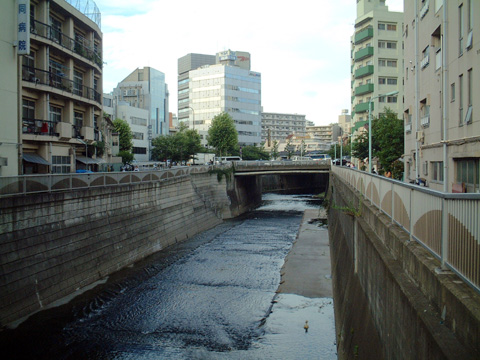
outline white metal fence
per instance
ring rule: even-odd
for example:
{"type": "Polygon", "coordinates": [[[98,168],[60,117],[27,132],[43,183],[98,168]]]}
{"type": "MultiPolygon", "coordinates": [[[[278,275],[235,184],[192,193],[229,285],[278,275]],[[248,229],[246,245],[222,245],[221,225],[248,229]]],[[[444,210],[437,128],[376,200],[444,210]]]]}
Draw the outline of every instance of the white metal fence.
{"type": "Polygon", "coordinates": [[[451,269],[478,291],[480,291],[480,194],[460,194],[444,193],[390,179],[345,167],[333,166],[332,173],[354,188],[382,212],[407,232],[412,240],[418,241],[436,257],[440,260],[443,266],[451,269]]]}

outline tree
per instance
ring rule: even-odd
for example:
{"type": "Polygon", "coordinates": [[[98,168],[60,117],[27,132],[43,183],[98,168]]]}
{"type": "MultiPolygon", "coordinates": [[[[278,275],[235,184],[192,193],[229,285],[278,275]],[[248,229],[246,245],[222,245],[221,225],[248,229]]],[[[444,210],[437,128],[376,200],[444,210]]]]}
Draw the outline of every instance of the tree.
{"type": "Polygon", "coordinates": [[[207,138],[208,144],[216,149],[216,154],[220,156],[225,155],[232,152],[235,148],[238,143],[238,133],[235,127],[234,121],[230,115],[225,112],[217,115],[213,118],[212,123],[208,131],[208,136],[207,138]]]}
{"type": "Polygon", "coordinates": [[[275,141],[274,139],[273,143],[273,147],[272,147],[270,155],[272,160],[274,160],[278,158],[279,154],[278,150],[279,144],[276,139],[275,141]]]}
{"type": "Polygon", "coordinates": [[[291,144],[291,138],[289,138],[285,147],[285,151],[287,152],[287,158],[290,160],[295,151],[295,146],[291,144]]]}
{"type": "Polygon", "coordinates": [[[267,151],[263,148],[263,146],[258,147],[251,145],[247,146],[243,146],[242,149],[242,159],[245,160],[264,160],[269,159],[269,155],[267,151]]]}
{"type": "MultiPolygon", "coordinates": [[[[380,118],[372,120],[372,157],[377,157],[380,165],[383,170],[392,172],[396,178],[401,177],[397,167],[393,165],[395,161],[399,159],[404,154],[404,130],[403,121],[397,118],[397,115],[391,110],[387,108],[380,118]]],[[[353,144],[353,155],[360,159],[368,158],[369,152],[369,135],[368,129],[356,138],[353,144]]]]}
{"type": "Polygon", "coordinates": [[[133,147],[133,135],[131,129],[129,125],[125,120],[119,119],[115,119],[113,122],[115,129],[119,134],[119,150],[122,151],[126,151],[131,152],[131,151],[133,147]]]}
{"type": "Polygon", "coordinates": [[[170,160],[173,161],[186,161],[193,157],[198,152],[202,151],[204,149],[201,145],[200,136],[196,130],[189,130],[184,124],[180,124],[180,131],[172,135],[164,135],[156,137],[152,142],[153,149],[152,150],[152,159],[160,161],[170,160]]]}

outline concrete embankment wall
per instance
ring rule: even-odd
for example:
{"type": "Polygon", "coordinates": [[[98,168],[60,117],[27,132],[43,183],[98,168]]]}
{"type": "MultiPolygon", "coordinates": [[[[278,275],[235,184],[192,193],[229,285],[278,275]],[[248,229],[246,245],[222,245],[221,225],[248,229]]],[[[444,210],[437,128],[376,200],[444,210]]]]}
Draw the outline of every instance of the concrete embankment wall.
{"type": "Polygon", "coordinates": [[[41,309],[51,303],[103,278],[116,271],[166,247],[219,224],[222,218],[231,217],[230,206],[231,201],[227,195],[227,187],[233,187],[224,179],[219,182],[216,175],[204,173],[174,178],[167,181],[110,187],[93,188],[70,192],[41,194],[7,198],[2,199],[0,203],[0,326],[4,326],[41,309]]]}
{"type": "Polygon", "coordinates": [[[328,214],[338,352],[339,359],[480,359],[480,295],[451,272],[438,272],[440,263],[418,243],[410,241],[406,233],[354,192],[351,187],[332,175],[328,214]]]}

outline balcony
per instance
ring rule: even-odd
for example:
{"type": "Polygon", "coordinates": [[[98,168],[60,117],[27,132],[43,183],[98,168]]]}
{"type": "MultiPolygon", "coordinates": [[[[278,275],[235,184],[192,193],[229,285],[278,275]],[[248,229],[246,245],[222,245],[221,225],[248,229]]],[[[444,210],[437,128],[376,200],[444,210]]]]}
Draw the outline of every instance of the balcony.
{"type": "Polygon", "coordinates": [[[61,32],[55,29],[48,25],[34,19],[31,23],[30,32],[33,34],[52,41],[64,48],[70,50],[83,57],[93,62],[102,69],[103,63],[101,54],[97,51],[84,39],[81,41],[77,41],[65,35],[61,32]]]}
{"type": "Polygon", "coordinates": [[[367,47],[360,50],[355,53],[355,61],[359,61],[369,57],[373,56],[374,52],[374,48],[372,47],[367,47]]]}
{"type": "Polygon", "coordinates": [[[367,65],[356,70],[355,73],[355,78],[362,78],[366,76],[371,75],[374,73],[374,65],[367,65]]]}
{"type": "Polygon", "coordinates": [[[355,89],[355,95],[357,96],[373,92],[374,90],[374,84],[367,84],[359,86],[355,89]]]}
{"type": "Polygon", "coordinates": [[[58,136],[58,133],[55,132],[55,128],[56,122],[38,119],[22,118],[22,133],[25,134],[37,135],[48,136],[58,136]]]}
{"type": "MultiPolygon", "coordinates": [[[[360,103],[355,106],[355,113],[363,113],[368,111],[369,109],[369,102],[363,102],[365,103],[360,103]]],[[[374,110],[374,104],[372,101],[372,110],[374,110]]]]}
{"type": "Polygon", "coordinates": [[[361,31],[356,34],[355,35],[355,45],[359,44],[373,37],[374,32],[373,28],[370,27],[361,31]]]}
{"type": "Polygon", "coordinates": [[[96,102],[101,105],[101,94],[92,88],[85,86],[79,84],[58,73],[50,72],[43,70],[26,66],[22,66],[22,80],[36,84],[50,86],[60,90],[68,92],[96,102]]]}

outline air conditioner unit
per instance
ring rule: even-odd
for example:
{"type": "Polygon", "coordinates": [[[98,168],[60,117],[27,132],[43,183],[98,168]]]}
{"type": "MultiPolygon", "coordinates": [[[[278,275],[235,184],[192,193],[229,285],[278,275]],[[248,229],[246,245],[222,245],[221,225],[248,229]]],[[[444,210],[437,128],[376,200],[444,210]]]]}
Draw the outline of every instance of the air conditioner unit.
{"type": "Polygon", "coordinates": [[[422,131],[417,131],[416,134],[416,140],[419,141],[423,141],[424,137],[424,132],[422,131]]]}

